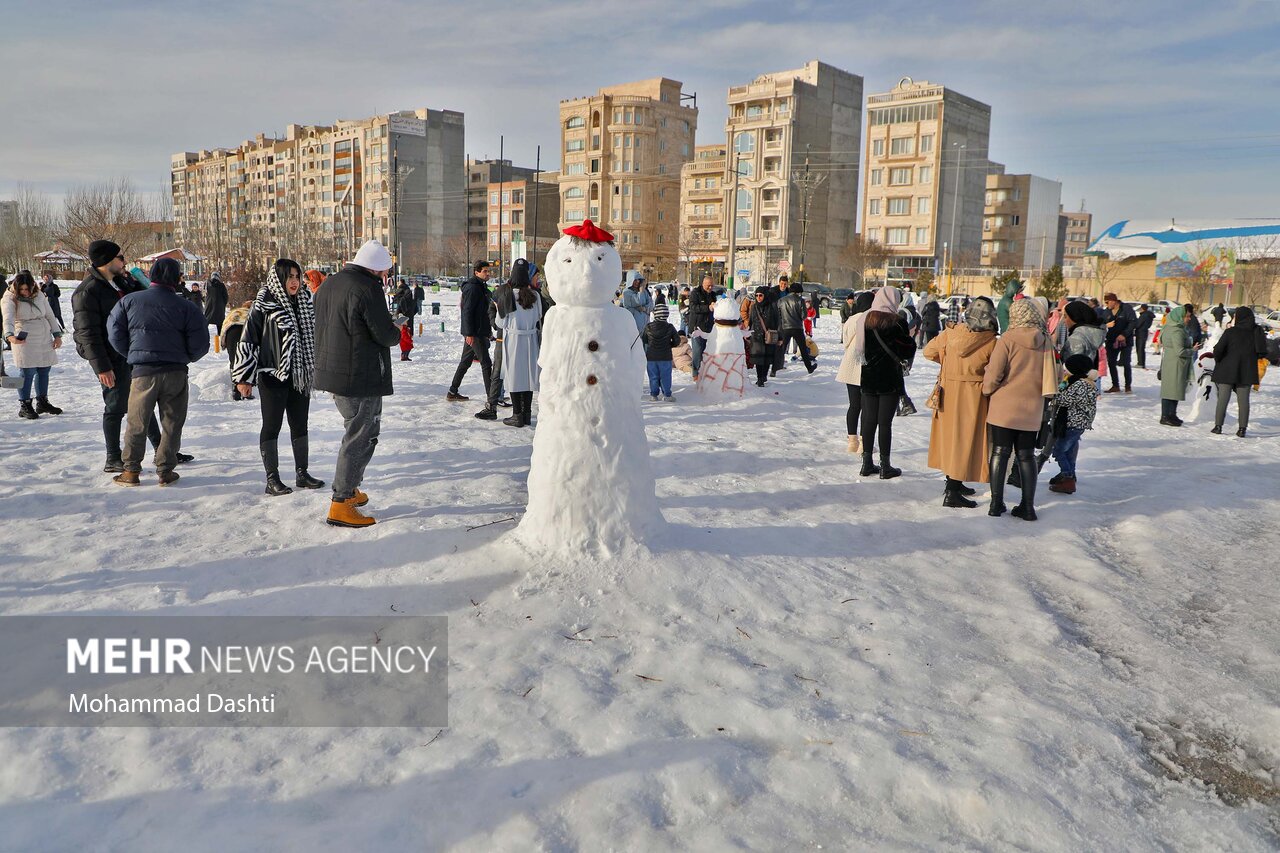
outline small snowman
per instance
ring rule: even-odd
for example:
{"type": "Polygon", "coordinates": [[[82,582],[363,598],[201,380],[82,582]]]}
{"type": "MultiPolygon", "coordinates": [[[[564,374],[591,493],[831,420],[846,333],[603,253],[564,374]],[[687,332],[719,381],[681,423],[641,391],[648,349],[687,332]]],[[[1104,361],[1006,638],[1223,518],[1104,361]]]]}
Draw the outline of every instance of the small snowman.
{"type": "Polygon", "coordinates": [[[544,273],[557,304],[545,315],[539,365],[541,369],[539,411],[528,481],[528,505],[516,535],[536,551],[605,555],[648,540],[662,523],[639,400],[634,392],[644,374],[645,358],[630,312],[611,303],[623,271],[612,235],[588,221],[567,229],[546,255],[544,273]]]}
{"type": "Polygon", "coordinates": [[[744,333],[739,327],[741,317],[739,300],[725,296],[718,299],[713,309],[714,324],[711,331],[705,334],[707,340],[697,382],[697,388],[700,394],[710,398],[719,397],[742,397],[745,391],[746,379],[746,362],[744,342],[744,333]]]}

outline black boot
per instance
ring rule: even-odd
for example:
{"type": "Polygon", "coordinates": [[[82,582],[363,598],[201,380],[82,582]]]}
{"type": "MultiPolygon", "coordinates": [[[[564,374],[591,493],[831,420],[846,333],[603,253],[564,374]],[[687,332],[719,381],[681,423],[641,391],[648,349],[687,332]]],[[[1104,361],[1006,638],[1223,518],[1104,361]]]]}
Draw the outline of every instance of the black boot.
{"type": "Polygon", "coordinates": [[[53,406],[48,400],[47,396],[41,396],[37,398],[35,411],[40,414],[59,415],[63,413],[63,409],[53,406]]]}
{"type": "Polygon", "coordinates": [[[292,439],[291,443],[294,457],[296,478],[295,479],[295,487],[303,489],[317,489],[324,486],[325,482],[309,475],[308,471],[309,463],[309,443],[307,434],[292,439]]]}
{"type": "Polygon", "coordinates": [[[1016,451],[1017,465],[1020,471],[1022,486],[1021,485],[1022,496],[1020,504],[1012,510],[1011,514],[1028,521],[1036,521],[1037,517],[1034,507],[1034,502],[1038,472],[1036,457],[1036,451],[1032,449],[1020,449],[1016,451]]]}
{"type": "Polygon", "coordinates": [[[503,423],[510,426],[519,428],[525,426],[524,411],[524,392],[512,392],[512,415],[503,419],[503,423]]]}
{"type": "Polygon", "coordinates": [[[39,416],[33,408],[30,400],[21,400],[19,412],[18,414],[20,418],[33,420],[39,418],[39,416]]]}
{"type": "Polygon", "coordinates": [[[944,495],[943,506],[950,508],[975,508],[977,503],[966,498],[959,490],[962,485],[961,481],[954,480],[948,477],[944,489],[944,495]]]}
{"type": "MultiPolygon", "coordinates": [[[[881,474],[881,469],[873,463],[873,453],[869,450],[864,449],[862,456],[862,467],[859,473],[862,477],[875,476],[881,474]]],[[[864,448],[867,447],[864,440],[864,448]]]]}
{"type": "Polygon", "coordinates": [[[997,517],[1003,515],[1007,510],[1004,500],[1005,479],[1010,460],[1011,448],[1007,447],[994,447],[992,452],[989,481],[991,488],[990,506],[988,512],[990,516],[997,517]]]}
{"type": "Polygon", "coordinates": [[[122,473],[124,469],[122,460],[121,437],[122,416],[103,414],[102,425],[106,450],[106,463],[103,469],[105,473],[122,473]]]}
{"type": "Polygon", "coordinates": [[[890,466],[890,456],[886,453],[882,452],[880,457],[879,474],[879,478],[883,480],[893,479],[901,475],[901,469],[890,466]]]}
{"type": "Polygon", "coordinates": [[[531,413],[533,394],[532,390],[527,392],[521,392],[524,394],[523,411],[523,423],[526,427],[531,425],[531,413]]]}
{"type": "Polygon", "coordinates": [[[260,443],[260,453],[267,476],[265,493],[272,496],[291,494],[293,490],[283,484],[279,477],[278,446],[278,441],[265,441],[260,443]]]}

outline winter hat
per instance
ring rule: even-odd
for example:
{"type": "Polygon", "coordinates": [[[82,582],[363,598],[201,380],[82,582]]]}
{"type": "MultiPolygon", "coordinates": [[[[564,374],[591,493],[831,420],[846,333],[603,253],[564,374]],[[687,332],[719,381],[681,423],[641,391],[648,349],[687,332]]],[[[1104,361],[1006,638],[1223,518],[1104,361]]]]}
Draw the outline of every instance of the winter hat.
{"type": "Polygon", "coordinates": [[[655,320],[660,320],[665,321],[669,315],[669,307],[665,302],[660,301],[653,307],[653,316],[655,320]]]}
{"type": "Polygon", "coordinates": [[[390,255],[386,248],[376,240],[369,240],[360,248],[352,262],[356,265],[377,272],[389,270],[393,265],[390,255]]]}
{"type": "Polygon", "coordinates": [[[514,287],[532,287],[532,281],[528,261],[522,257],[513,262],[509,283],[514,287]]]}
{"type": "Polygon", "coordinates": [[[89,257],[91,264],[94,268],[105,266],[122,253],[119,245],[109,240],[94,240],[89,246],[89,257]]]}
{"type": "Polygon", "coordinates": [[[789,293],[803,293],[803,287],[798,283],[791,283],[788,288],[789,293]]]}
{"type": "Polygon", "coordinates": [[[1098,321],[1096,312],[1087,304],[1081,300],[1077,300],[1068,303],[1065,309],[1065,313],[1072,321],[1075,325],[1093,326],[1097,325],[1098,321]]]}
{"type": "Polygon", "coordinates": [[[564,229],[563,234],[581,240],[600,243],[604,242],[611,243],[615,240],[613,235],[597,226],[589,219],[584,219],[581,225],[564,229]]]}
{"type": "Polygon", "coordinates": [[[996,310],[991,300],[985,297],[979,297],[972,304],[966,313],[965,322],[969,329],[975,332],[992,331],[997,331],[998,325],[996,310]]]}
{"type": "Polygon", "coordinates": [[[1076,354],[1067,358],[1064,364],[1069,373],[1078,377],[1088,377],[1091,371],[1095,370],[1097,366],[1097,357],[1085,354],[1076,354]]]}
{"type": "Polygon", "coordinates": [[[769,291],[768,287],[764,286],[759,286],[754,291],[755,295],[762,295],[767,296],[769,291]]]}
{"type": "Polygon", "coordinates": [[[152,283],[164,286],[176,290],[180,287],[182,275],[181,267],[177,260],[170,258],[163,258],[156,261],[151,270],[150,277],[152,283]]]}

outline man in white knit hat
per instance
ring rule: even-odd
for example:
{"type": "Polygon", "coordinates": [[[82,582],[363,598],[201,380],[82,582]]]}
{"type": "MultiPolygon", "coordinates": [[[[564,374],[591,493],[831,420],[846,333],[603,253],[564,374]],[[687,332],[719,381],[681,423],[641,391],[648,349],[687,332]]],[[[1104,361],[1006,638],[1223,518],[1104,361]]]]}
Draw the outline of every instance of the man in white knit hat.
{"type": "Polygon", "coordinates": [[[392,395],[390,348],[400,343],[400,326],[391,319],[381,286],[393,262],[387,250],[374,239],[361,246],[353,261],[327,280],[315,297],[316,346],[315,389],[331,392],[344,419],[345,433],[339,451],[331,504],[327,520],[331,526],[366,527],[376,522],[356,509],[370,500],[359,488],[378,441],[383,397],[392,395]]]}

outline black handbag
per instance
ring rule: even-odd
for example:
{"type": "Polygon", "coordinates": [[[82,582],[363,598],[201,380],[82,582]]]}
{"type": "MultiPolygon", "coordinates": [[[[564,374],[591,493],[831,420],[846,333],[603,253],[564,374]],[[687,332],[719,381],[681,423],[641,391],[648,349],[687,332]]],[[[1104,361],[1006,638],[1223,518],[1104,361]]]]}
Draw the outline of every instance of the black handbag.
{"type": "Polygon", "coordinates": [[[910,374],[911,368],[911,361],[896,357],[893,352],[883,340],[877,329],[872,329],[873,333],[888,357],[897,363],[900,369],[902,376],[905,377],[910,374]]]}

